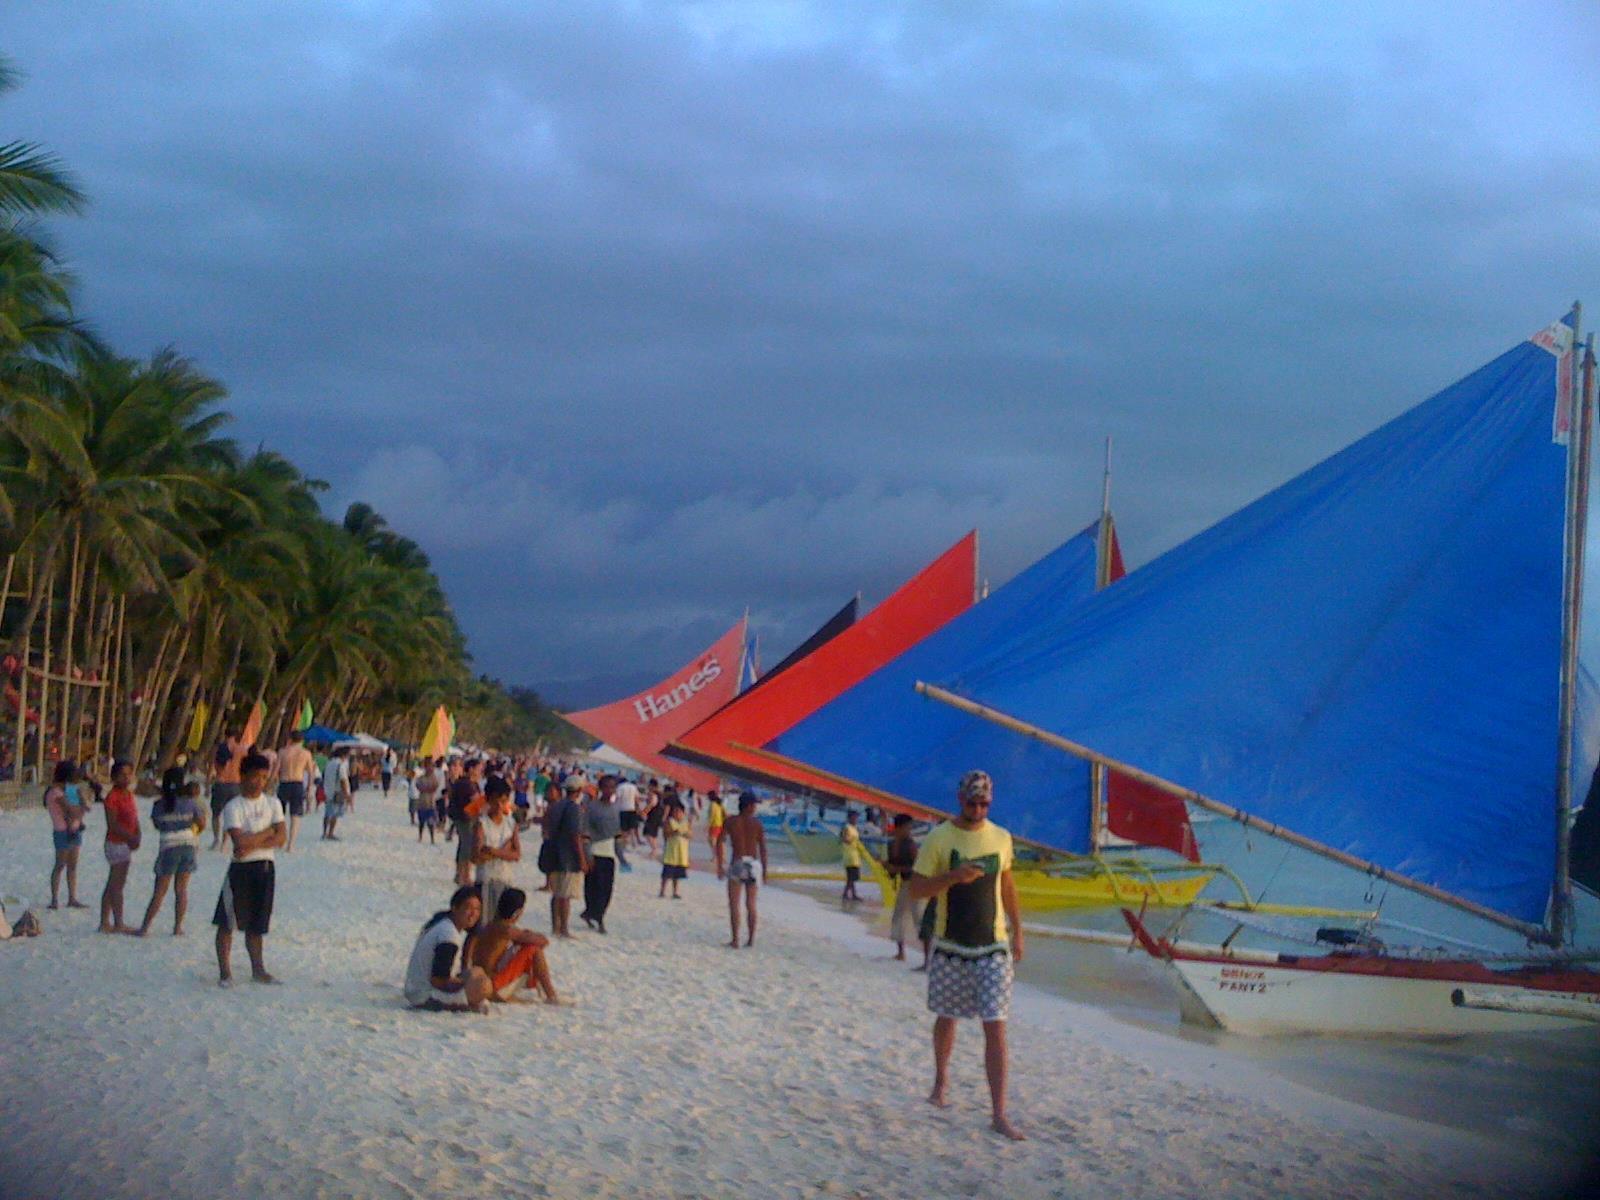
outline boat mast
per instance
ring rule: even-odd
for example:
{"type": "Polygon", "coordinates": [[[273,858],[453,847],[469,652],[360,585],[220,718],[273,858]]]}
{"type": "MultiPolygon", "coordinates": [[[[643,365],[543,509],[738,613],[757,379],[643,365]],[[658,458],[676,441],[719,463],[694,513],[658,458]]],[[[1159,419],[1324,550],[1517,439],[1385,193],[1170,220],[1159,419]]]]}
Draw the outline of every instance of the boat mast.
{"type": "MultiPolygon", "coordinates": [[[[1111,482],[1111,438],[1108,434],[1105,441],[1101,511],[1097,539],[1095,590],[1099,591],[1109,584],[1112,557],[1110,548],[1111,520],[1109,503],[1111,482]]],[[[1105,839],[1108,792],[1108,772],[1101,763],[1091,762],[1091,818],[1089,845],[1091,855],[1099,852],[1105,839]]]]}
{"type": "Polygon", "coordinates": [[[1588,480],[1590,462],[1591,390],[1595,363],[1592,333],[1580,356],[1581,304],[1574,303],[1569,408],[1571,419],[1567,461],[1567,474],[1560,707],[1556,817],[1556,862],[1550,909],[1550,932],[1557,945],[1568,939],[1571,916],[1570,827],[1581,612],[1587,518],[1588,480]]]}

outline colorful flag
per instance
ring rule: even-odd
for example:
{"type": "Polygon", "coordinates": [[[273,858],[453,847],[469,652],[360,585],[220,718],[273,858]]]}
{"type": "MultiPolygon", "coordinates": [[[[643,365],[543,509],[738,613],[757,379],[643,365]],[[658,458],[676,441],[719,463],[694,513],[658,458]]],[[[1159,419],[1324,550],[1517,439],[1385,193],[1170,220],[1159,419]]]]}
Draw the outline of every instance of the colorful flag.
{"type": "Polygon", "coordinates": [[[264,705],[260,700],[253,705],[240,738],[241,745],[246,748],[255,745],[260,736],[265,715],[264,705]]]}
{"type": "Polygon", "coordinates": [[[209,719],[209,707],[204,700],[198,702],[195,708],[186,740],[186,747],[188,751],[193,752],[200,749],[209,719]]]}

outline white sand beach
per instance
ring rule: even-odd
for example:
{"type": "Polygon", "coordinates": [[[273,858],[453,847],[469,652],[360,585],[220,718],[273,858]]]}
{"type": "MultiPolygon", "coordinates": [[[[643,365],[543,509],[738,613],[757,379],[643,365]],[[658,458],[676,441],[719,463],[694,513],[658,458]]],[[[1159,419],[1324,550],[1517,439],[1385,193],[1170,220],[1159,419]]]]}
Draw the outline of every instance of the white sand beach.
{"type": "MultiPolygon", "coordinates": [[[[657,899],[654,863],[620,877],[607,937],[588,933],[550,952],[557,985],[577,998],[572,1008],[508,1004],[481,1018],[407,1011],[398,986],[416,930],[450,893],[451,846],[418,847],[400,800],[366,790],[338,845],[307,838],[279,863],[278,904],[266,959],[282,985],[216,988],[210,922],[223,856],[203,851],[185,939],[170,938],[171,900],[150,940],[96,935],[92,911],[43,913],[45,936],[0,947],[0,1195],[9,1200],[106,1197],[606,1197],[1279,1196],[1516,1195],[1547,1185],[1572,1165],[1520,1150],[1513,1141],[1464,1133],[1328,1097],[1204,1046],[1151,1035],[1092,1008],[1021,987],[1011,1027],[1013,1114],[1032,1140],[1010,1145],[989,1132],[978,1027],[964,1027],[955,1053],[952,1108],[940,1112],[924,1102],[931,1071],[921,977],[887,961],[888,944],[806,896],[767,889],[758,947],[728,951],[723,888],[706,872],[692,873],[682,903],[657,899]]],[[[51,854],[44,812],[0,812],[0,892],[42,902],[51,854]]],[[[96,815],[84,856],[80,895],[93,905],[105,876],[96,815]]],[[[136,920],[150,892],[149,840],[129,876],[128,917],[136,920]]],[[[520,872],[530,891],[538,883],[529,852],[520,872]]],[[[525,920],[544,929],[540,895],[525,920]]]]}

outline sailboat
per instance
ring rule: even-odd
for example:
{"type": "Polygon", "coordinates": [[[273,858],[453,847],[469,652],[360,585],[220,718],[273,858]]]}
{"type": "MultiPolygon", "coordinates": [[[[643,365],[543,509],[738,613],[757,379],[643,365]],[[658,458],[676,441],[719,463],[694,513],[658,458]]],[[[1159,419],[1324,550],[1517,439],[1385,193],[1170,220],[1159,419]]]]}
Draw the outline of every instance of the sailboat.
{"type": "MultiPolygon", "coordinates": [[[[1107,498],[1103,490],[1101,517],[992,594],[976,600],[970,591],[940,622],[905,631],[897,611],[904,605],[904,591],[889,599],[838,642],[822,651],[811,672],[828,683],[806,695],[744,698],[667,752],[696,754],[692,761],[838,804],[877,807],[935,821],[948,817],[954,780],[978,763],[993,775],[1020,843],[1036,851],[1014,877],[1019,899],[1029,912],[1148,903],[1170,907],[1192,903],[1217,872],[1199,863],[1184,804],[1122,777],[1063,762],[1058,754],[956,713],[930,712],[910,690],[920,671],[955,668],[1020,619],[1070,606],[1125,573],[1107,498]],[[1097,852],[1109,829],[1175,853],[1166,862],[1125,854],[1108,859],[1097,852]],[[777,699],[782,712],[770,719],[753,711],[777,699]]],[[[836,837],[786,831],[802,862],[838,857],[836,837]]],[[[794,667],[793,684],[801,685],[811,659],[794,667]]],[[[963,556],[959,568],[970,582],[976,562],[963,556]]]]}
{"type": "Polygon", "coordinates": [[[1578,650],[1594,386],[1594,343],[1580,344],[1574,312],[1377,430],[1072,610],[1019,630],[961,673],[916,687],[922,693],[1351,868],[1522,936],[1527,946],[1502,955],[1391,947],[1362,930],[1322,930],[1324,950],[1305,954],[1194,946],[1151,932],[1139,912],[1125,911],[1136,944],[1173,968],[1186,994],[1186,1011],[1240,1032],[1440,1035],[1549,1028],[1600,1021],[1600,954],[1576,945],[1568,858],[1572,798],[1595,768],[1594,714],[1580,714],[1578,650]]]}

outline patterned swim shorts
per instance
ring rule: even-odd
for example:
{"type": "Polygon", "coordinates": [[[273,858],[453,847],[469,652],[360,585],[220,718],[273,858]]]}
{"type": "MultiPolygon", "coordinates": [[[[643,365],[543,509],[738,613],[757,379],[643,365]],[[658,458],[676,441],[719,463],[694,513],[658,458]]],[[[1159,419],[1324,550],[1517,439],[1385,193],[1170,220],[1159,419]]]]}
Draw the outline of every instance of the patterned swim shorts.
{"type": "Polygon", "coordinates": [[[953,1018],[976,1018],[986,1021],[1002,1021],[1008,1019],[1015,968],[1010,953],[999,949],[982,957],[968,958],[937,948],[932,955],[928,978],[928,1010],[939,1016],[953,1018]]]}

